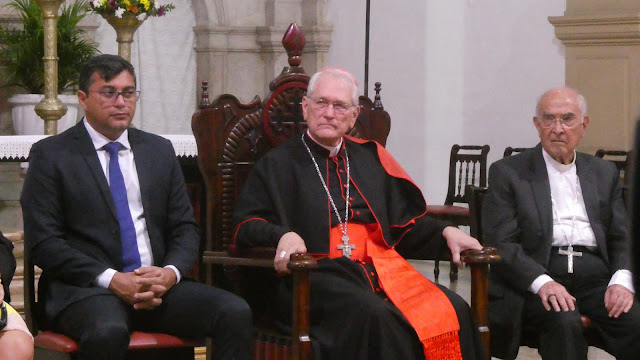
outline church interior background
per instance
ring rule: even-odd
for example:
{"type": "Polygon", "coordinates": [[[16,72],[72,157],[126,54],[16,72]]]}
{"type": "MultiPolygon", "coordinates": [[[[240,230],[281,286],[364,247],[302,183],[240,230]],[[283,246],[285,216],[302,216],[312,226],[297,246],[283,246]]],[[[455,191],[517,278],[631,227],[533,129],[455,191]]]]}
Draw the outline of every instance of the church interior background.
{"type": "MultiPolygon", "coordinates": [[[[489,162],[500,159],[505,146],[528,147],[537,144],[537,135],[531,121],[538,96],[548,88],[565,84],[574,86],[585,93],[590,109],[592,124],[583,150],[588,152],[599,147],[632,148],[632,132],[639,103],[640,5],[631,0],[620,0],[606,6],[597,0],[525,0],[506,2],[479,0],[440,1],[408,0],[371,0],[369,52],[368,96],[373,97],[373,82],[382,82],[382,101],[393,122],[387,147],[422,189],[428,203],[442,203],[446,194],[449,150],[453,144],[490,145],[489,162]],[[614,135],[603,134],[613,128],[614,135]]],[[[280,42],[291,21],[300,24],[306,38],[302,64],[309,75],[326,66],[341,67],[355,74],[363,94],[365,46],[366,0],[171,0],[176,8],[166,16],[149,19],[135,32],[131,60],[137,72],[138,86],[142,93],[134,120],[135,127],[157,134],[191,134],[190,121],[199,101],[201,80],[208,80],[210,98],[230,92],[246,103],[258,96],[264,100],[270,82],[286,65],[286,54],[280,42]]],[[[18,201],[22,182],[19,164],[4,163],[0,165],[0,228],[5,232],[22,230],[22,220],[18,201]]],[[[99,16],[90,14],[80,24],[102,53],[118,53],[114,30],[99,16]]],[[[17,90],[0,87],[0,136],[12,136],[14,132],[8,99],[17,90]]],[[[0,0],[0,24],[4,27],[19,24],[17,17],[5,5],[9,0],[0,0]]]]}

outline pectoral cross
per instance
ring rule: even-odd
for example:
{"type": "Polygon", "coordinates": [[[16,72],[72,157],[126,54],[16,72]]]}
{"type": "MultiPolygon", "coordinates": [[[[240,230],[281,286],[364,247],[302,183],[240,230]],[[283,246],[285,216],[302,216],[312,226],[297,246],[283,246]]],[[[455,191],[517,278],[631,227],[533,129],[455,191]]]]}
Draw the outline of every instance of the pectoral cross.
{"type": "Polygon", "coordinates": [[[337,248],[343,251],[343,256],[350,258],[351,256],[351,250],[356,248],[356,246],[352,244],[349,244],[349,238],[347,235],[343,235],[342,238],[343,245],[338,245],[337,248]]]}
{"type": "Polygon", "coordinates": [[[561,255],[565,255],[568,256],[568,273],[573,273],[573,257],[575,256],[579,257],[582,256],[582,252],[574,251],[572,245],[569,245],[567,249],[568,250],[559,249],[558,253],[561,255]]]}

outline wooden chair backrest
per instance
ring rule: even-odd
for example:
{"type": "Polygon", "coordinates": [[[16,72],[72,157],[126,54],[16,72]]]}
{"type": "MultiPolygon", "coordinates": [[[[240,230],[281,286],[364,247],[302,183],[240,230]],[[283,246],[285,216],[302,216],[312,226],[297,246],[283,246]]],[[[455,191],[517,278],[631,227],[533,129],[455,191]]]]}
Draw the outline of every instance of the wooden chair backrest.
{"type": "Polygon", "coordinates": [[[523,147],[512,147],[508,146],[510,147],[506,147],[503,154],[503,157],[505,157],[517,154],[530,149],[531,148],[523,147]]]}
{"type": "Polygon", "coordinates": [[[483,187],[472,185],[467,185],[465,192],[469,204],[470,228],[470,235],[476,238],[480,243],[484,245],[484,240],[483,236],[481,219],[482,203],[489,187],[483,186],[483,187]]]}
{"type": "Polygon", "coordinates": [[[601,148],[595,152],[595,156],[602,158],[611,162],[615,164],[618,169],[620,173],[620,180],[622,185],[625,185],[627,182],[626,176],[628,165],[628,161],[631,157],[630,155],[631,151],[619,150],[606,150],[601,148]]]}
{"type": "Polygon", "coordinates": [[[467,185],[487,186],[487,156],[490,149],[489,145],[477,146],[479,145],[460,145],[456,144],[452,146],[450,155],[449,178],[447,195],[445,201],[445,205],[451,205],[455,203],[467,203],[464,191],[467,185]]]}
{"type": "MultiPolygon", "coordinates": [[[[237,199],[247,177],[256,161],[264,154],[290,137],[301,134],[308,128],[302,116],[301,101],[306,92],[309,77],[300,65],[300,55],[305,42],[304,37],[296,24],[291,24],[284,36],[282,42],[289,56],[289,64],[278,77],[269,84],[270,92],[264,102],[257,96],[249,103],[243,104],[235,96],[227,94],[221,95],[209,104],[206,83],[203,86],[203,93],[200,109],[192,116],[192,128],[198,147],[198,161],[206,188],[206,199],[205,250],[214,251],[230,250],[228,246],[232,239],[232,216],[237,199]]],[[[359,100],[360,114],[354,127],[350,130],[349,135],[361,138],[375,140],[385,146],[390,127],[390,119],[380,100],[380,83],[376,83],[376,95],[374,100],[361,96],[359,100]]]]}

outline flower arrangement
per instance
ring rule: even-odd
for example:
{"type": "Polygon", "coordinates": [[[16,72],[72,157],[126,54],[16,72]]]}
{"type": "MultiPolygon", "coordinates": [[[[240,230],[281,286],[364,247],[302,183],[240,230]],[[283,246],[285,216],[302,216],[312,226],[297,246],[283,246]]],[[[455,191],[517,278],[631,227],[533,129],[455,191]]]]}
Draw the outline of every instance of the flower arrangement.
{"type": "Polygon", "coordinates": [[[90,0],[90,11],[106,16],[113,15],[121,19],[124,13],[129,13],[135,16],[140,21],[144,21],[147,17],[154,16],[162,16],[175,8],[173,4],[158,5],[156,1],[152,0],[90,0]]]}

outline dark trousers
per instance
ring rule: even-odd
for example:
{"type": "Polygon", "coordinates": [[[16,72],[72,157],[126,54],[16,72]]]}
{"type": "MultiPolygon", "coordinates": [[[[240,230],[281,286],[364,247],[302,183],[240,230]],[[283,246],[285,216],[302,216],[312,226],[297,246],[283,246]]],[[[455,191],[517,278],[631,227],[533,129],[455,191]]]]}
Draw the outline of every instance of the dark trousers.
{"type": "Polygon", "coordinates": [[[90,297],[72,304],[56,317],[54,324],[54,330],[67,335],[78,342],[78,359],[125,359],[131,331],[135,330],[166,333],[181,337],[198,338],[211,337],[213,342],[213,359],[250,359],[252,355],[253,331],[251,310],[245,301],[229,292],[189,280],[184,280],[174,286],[164,295],[162,305],[152,310],[143,310],[137,311],[114,295],[102,295],[90,297]]]}
{"type": "Polygon", "coordinates": [[[582,257],[574,257],[574,274],[567,273],[567,256],[558,255],[558,248],[553,248],[548,269],[549,273],[554,280],[562,284],[572,296],[576,298],[576,310],[565,312],[546,311],[538,295],[528,294],[525,302],[524,321],[526,325],[535,327],[539,336],[539,353],[544,360],[586,360],[588,345],[583,335],[583,329],[581,321],[581,314],[589,317],[604,340],[605,350],[615,356],[619,360],[638,359],[640,355],[640,306],[636,299],[629,313],[624,313],[617,318],[610,318],[604,304],[604,297],[611,274],[608,267],[600,256],[581,247],[582,257]]]}

